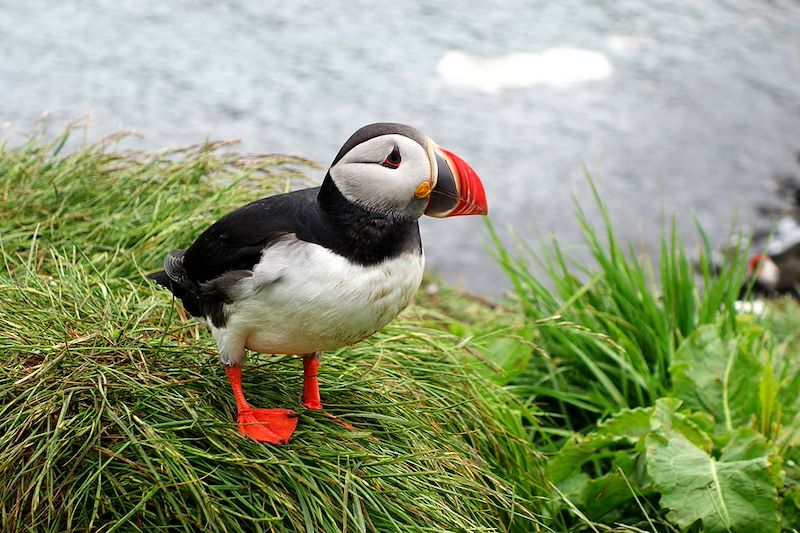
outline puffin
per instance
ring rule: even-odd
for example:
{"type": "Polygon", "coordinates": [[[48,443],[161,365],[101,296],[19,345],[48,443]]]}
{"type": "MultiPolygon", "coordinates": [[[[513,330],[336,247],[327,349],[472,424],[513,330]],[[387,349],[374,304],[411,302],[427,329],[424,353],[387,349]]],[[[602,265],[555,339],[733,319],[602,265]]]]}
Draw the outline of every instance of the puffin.
{"type": "Polygon", "coordinates": [[[765,250],[752,256],[748,262],[746,272],[749,280],[743,288],[743,292],[752,286],[752,292],[758,295],[773,296],[788,294],[800,299],[800,225],[793,217],[786,217],[779,220],[765,250]]]}
{"type": "Polygon", "coordinates": [[[206,325],[214,339],[236,401],[238,431],[258,441],[277,445],[286,444],[296,429],[297,413],[287,408],[259,409],[248,404],[242,389],[242,368],[247,350],[268,354],[289,354],[303,357],[303,406],[310,410],[322,410],[317,375],[322,352],[354,344],[380,330],[409,305],[421,283],[425,261],[418,221],[422,214],[437,218],[488,214],[485,190],[478,175],[467,162],[411,126],[395,123],[374,123],[355,131],[338,151],[319,186],[261,198],[228,213],[201,233],[189,247],[168,252],[162,270],[146,276],[178,298],[187,312],[206,325]]]}
{"type": "Polygon", "coordinates": [[[745,295],[751,293],[759,296],[774,297],[788,294],[800,300],[800,245],[795,245],[779,254],[773,255],[762,253],[757,253],[749,259],[746,270],[747,280],[740,291],[740,295],[745,295]]]}

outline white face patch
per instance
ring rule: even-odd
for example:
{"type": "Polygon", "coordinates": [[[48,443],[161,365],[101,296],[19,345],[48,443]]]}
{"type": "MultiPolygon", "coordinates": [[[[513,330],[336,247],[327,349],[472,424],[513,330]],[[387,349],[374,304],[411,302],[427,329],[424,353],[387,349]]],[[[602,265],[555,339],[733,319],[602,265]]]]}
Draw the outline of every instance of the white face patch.
{"type": "Polygon", "coordinates": [[[761,282],[769,288],[774,290],[778,286],[780,279],[780,270],[776,264],[769,258],[765,258],[762,263],[760,272],[758,276],[761,282]]]}
{"type": "Polygon", "coordinates": [[[370,139],[354,147],[341,158],[330,170],[330,175],[337,187],[348,200],[367,209],[383,213],[393,213],[417,218],[421,216],[427,204],[427,200],[416,198],[415,193],[420,184],[426,181],[435,186],[432,175],[433,165],[429,157],[427,149],[414,140],[399,134],[389,134],[370,139]],[[396,169],[381,165],[396,147],[400,152],[400,164],[396,169]]]}

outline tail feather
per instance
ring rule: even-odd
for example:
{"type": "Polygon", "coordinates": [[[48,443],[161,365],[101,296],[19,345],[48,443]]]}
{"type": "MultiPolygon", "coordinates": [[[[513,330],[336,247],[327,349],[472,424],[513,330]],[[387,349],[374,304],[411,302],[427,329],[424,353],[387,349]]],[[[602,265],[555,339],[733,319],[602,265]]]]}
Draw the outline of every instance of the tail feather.
{"type": "Polygon", "coordinates": [[[164,262],[164,270],[149,274],[146,277],[161,286],[172,292],[175,296],[181,300],[187,312],[194,316],[202,317],[203,315],[201,302],[194,290],[196,287],[186,276],[183,266],[183,258],[184,250],[177,250],[167,255],[164,262]]]}
{"type": "Polygon", "coordinates": [[[148,279],[152,280],[160,286],[168,289],[172,291],[171,281],[165,271],[161,271],[145,275],[148,279]]]}
{"type": "Polygon", "coordinates": [[[165,257],[163,265],[164,270],[167,276],[174,281],[183,286],[185,286],[188,279],[183,264],[185,250],[176,250],[171,252],[165,257]]]}

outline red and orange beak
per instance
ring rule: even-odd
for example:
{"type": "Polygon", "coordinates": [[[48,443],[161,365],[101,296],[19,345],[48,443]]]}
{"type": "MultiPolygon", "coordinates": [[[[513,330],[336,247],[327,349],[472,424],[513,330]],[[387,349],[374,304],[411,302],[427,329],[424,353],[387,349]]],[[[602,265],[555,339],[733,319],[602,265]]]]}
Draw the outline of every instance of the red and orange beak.
{"type": "Polygon", "coordinates": [[[450,151],[438,146],[433,147],[438,169],[436,185],[432,190],[429,203],[424,213],[430,216],[440,218],[462,215],[486,215],[488,211],[485,191],[482,183],[476,172],[462,159],[450,151]]]}

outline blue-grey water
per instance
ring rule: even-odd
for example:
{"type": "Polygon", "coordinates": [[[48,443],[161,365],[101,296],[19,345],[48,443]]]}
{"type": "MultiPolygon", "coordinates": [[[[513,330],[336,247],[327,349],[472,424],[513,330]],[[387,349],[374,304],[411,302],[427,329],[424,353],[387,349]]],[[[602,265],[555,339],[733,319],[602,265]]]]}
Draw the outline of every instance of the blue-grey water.
{"type": "MultiPolygon", "coordinates": [[[[0,0],[0,137],[13,137],[45,113],[52,113],[51,129],[89,112],[95,137],[121,129],[140,132],[139,146],[156,147],[198,142],[208,138],[240,138],[246,151],[297,153],[327,164],[350,133],[365,123],[390,120],[413,124],[469,161],[484,179],[493,220],[501,227],[510,224],[529,238],[553,232],[568,245],[579,243],[579,230],[573,219],[572,193],[589,202],[584,167],[595,177],[622,236],[646,249],[658,242],[662,214],[675,214],[682,233],[691,239],[694,213],[715,241],[722,242],[735,215],[746,229],[758,221],[754,205],[770,197],[772,176],[799,172],[795,154],[800,150],[800,3],[796,0],[707,0],[413,1],[292,2],[0,0]]],[[[507,284],[485,251],[487,236],[481,219],[425,220],[422,231],[429,265],[451,280],[481,292],[496,293],[507,284]]]]}

